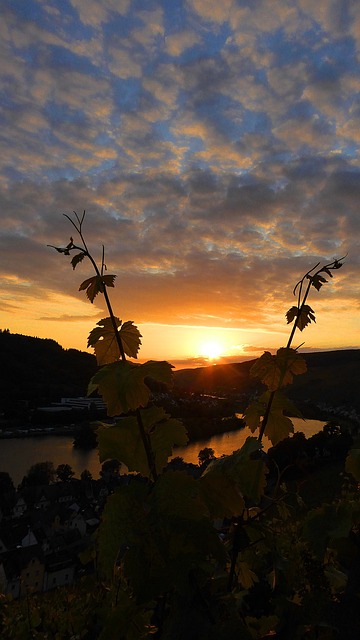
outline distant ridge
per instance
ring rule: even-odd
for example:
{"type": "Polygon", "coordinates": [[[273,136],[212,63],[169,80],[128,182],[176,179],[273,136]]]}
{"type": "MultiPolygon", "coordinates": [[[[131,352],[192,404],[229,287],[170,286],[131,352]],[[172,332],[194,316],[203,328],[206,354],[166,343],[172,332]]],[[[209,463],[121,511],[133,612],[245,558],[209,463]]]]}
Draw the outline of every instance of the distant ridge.
{"type": "Polygon", "coordinates": [[[0,351],[2,363],[0,370],[0,401],[2,406],[21,401],[28,401],[32,405],[60,400],[61,397],[80,396],[85,394],[89,380],[97,368],[95,357],[91,354],[73,349],[64,349],[55,341],[51,339],[44,339],[18,334],[13,334],[6,330],[0,331],[0,351]]]}
{"type": "MultiPolygon", "coordinates": [[[[294,384],[287,388],[288,395],[293,399],[313,403],[325,403],[332,407],[346,405],[360,412],[360,395],[359,391],[360,379],[360,349],[338,350],[306,353],[302,354],[306,361],[308,369],[307,373],[295,377],[294,384]]],[[[258,381],[250,376],[250,370],[255,360],[250,360],[242,363],[213,365],[194,369],[185,369],[174,372],[175,384],[177,388],[187,391],[227,394],[237,392],[246,396],[264,388],[258,381]]]]}
{"type": "MultiPolygon", "coordinates": [[[[27,401],[36,406],[42,403],[57,401],[62,397],[86,395],[88,382],[97,369],[96,358],[89,353],[72,349],[63,349],[55,340],[32,337],[20,334],[13,334],[6,330],[0,330],[0,351],[2,363],[0,370],[0,402],[2,407],[14,402],[27,401]]],[[[295,383],[287,388],[287,394],[293,399],[301,402],[318,403],[326,403],[330,406],[349,406],[360,412],[360,349],[349,349],[322,352],[302,353],[308,365],[307,373],[295,377],[295,383]]],[[[263,388],[258,381],[250,376],[250,369],[255,361],[251,360],[239,363],[214,365],[192,369],[182,369],[174,372],[174,384],[177,389],[189,392],[235,394],[243,394],[244,398],[263,388]]]]}

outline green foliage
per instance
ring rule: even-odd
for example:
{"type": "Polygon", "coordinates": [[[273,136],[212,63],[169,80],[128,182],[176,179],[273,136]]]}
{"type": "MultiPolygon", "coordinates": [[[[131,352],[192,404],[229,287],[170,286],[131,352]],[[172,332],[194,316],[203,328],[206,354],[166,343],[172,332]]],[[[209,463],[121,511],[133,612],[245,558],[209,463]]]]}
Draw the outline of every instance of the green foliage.
{"type": "MultiPolygon", "coordinates": [[[[290,400],[279,391],[275,391],[272,398],[271,409],[269,413],[266,428],[266,435],[271,441],[273,445],[288,437],[290,433],[294,432],[293,424],[290,418],[284,415],[285,412],[295,417],[301,417],[301,413],[297,409],[290,400]]],[[[250,404],[246,410],[245,415],[245,420],[246,424],[253,433],[258,429],[260,429],[264,414],[265,414],[271,397],[271,392],[267,391],[250,404]]]]}
{"type": "Polygon", "coordinates": [[[167,384],[171,384],[171,365],[165,361],[161,362],[151,361],[141,364],[137,364],[127,361],[119,361],[103,367],[92,377],[87,391],[90,396],[94,391],[98,391],[102,396],[107,406],[108,416],[116,416],[146,406],[149,400],[150,394],[150,390],[145,381],[147,377],[167,384]]]}
{"type": "MultiPolygon", "coordinates": [[[[101,462],[111,457],[115,457],[126,465],[130,471],[137,471],[146,477],[150,477],[151,471],[141,435],[137,428],[137,417],[129,416],[119,420],[113,427],[102,423],[98,430],[99,454],[101,462]]],[[[187,442],[186,432],[181,422],[170,417],[162,408],[153,406],[140,411],[141,420],[147,437],[153,453],[156,472],[160,473],[166,465],[174,446],[184,446],[187,442]]]]}
{"type": "Polygon", "coordinates": [[[253,377],[258,377],[267,387],[271,391],[276,391],[282,387],[292,383],[294,375],[305,373],[307,369],[305,360],[295,349],[287,348],[280,348],[274,356],[267,351],[259,358],[255,362],[250,372],[253,377]]]}
{"type": "MultiPolygon", "coordinates": [[[[210,640],[284,638],[335,637],[335,627],[328,614],[344,602],[353,557],[360,563],[358,534],[360,509],[357,483],[360,475],[358,446],[349,452],[346,462],[346,474],[329,501],[323,504],[313,490],[311,508],[307,508],[301,494],[304,470],[300,467],[299,456],[288,456],[288,464],[280,468],[274,456],[264,455],[261,441],[265,433],[275,446],[294,432],[290,416],[300,415],[282,392],[295,376],[306,371],[305,361],[291,345],[296,329],[303,331],[310,322],[315,322],[315,311],[306,303],[311,288],[319,290],[342,264],[337,260],[321,267],[317,265],[303,276],[294,289],[298,301],[286,314],[288,323],[293,323],[288,343],[274,355],[266,351],[252,367],[252,375],[257,376],[268,389],[245,411],[245,419],[252,432],[259,432],[258,438],[249,437],[242,448],[228,456],[215,460],[206,451],[206,467],[198,478],[193,478],[185,470],[171,471],[166,465],[174,446],[186,442],[185,428],[162,409],[150,405],[150,378],[166,384],[171,383],[171,365],[165,362],[131,363],[125,357],[136,358],[141,344],[139,331],[131,321],[123,323],[113,314],[106,288],[114,286],[114,276],[104,276],[104,255],[99,269],[87,248],[82,234],[84,215],[69,219],[79,235],[83,245],[76,246],[72,238],[65,247],[55,247],[57,251],[67,256],[76,251],[71,263],[74,268],[88,257],[96,274],[81,284],[91,301],[101,292],[110,313],[90,332],[88,345],[94,348],[100,368],[89,384],[89,393],[98,392],[103,396],[110,416],[120,416],[112,427],[102,423],[98,430],[100,459],[105,465],[114,458],[139,475],[130,475],[107,500],[95,545],[88,555],[96,561],[100,584],[106,586],[108,597],[96,606],[101,626],[91,638],[137,640],[153,636],[162,640],[210,640]],[[289,466],[294,473],[288,480],[289,466]]],[[[316,476],[309,460],[304,458],[307,485],[316,476]]]]}
{"type": "Polygon", "coordinates": [[[115,362],[120,359],[121,355],[118,342],[118,337],[121,340],[125,354],[130,357],[137,358],[137,354],[141,344],[141,335],[139,331],[132,321],[128,321],[123,324],[117,317],[113,318],[106,318],[101,320],[97,323],[98,327],[94,328],[90,333],[88,339],[87,347],[93,347],[96,355],[98,365],[103,365],[115,362]],[[121,327],[119,332],[115,332],[115,328],[121,327]],[[114,327],[113,320],[116,322],[114,327]]]}

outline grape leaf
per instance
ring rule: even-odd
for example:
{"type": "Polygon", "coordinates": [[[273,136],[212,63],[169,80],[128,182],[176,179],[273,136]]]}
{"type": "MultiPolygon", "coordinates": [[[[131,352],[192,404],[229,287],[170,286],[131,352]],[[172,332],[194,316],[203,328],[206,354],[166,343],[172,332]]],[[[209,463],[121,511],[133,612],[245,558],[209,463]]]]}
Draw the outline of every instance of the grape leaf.
{"type": "Polygon", "coordinates": [[[294,319],[294,318],[298,316],[298,308],[297,306],[293,306],[287,311],[286,316],[287,322],[288,324],[292,322],[294,319]]]}
{"type": "Polygon", "coordinates": [[[281,387],[291,383],[294,375],[306,372],[306,363],[302,356],[298,354],[296,350],[287,347],[278,349],[276,356],[267,351],[259,358],[255,362],[249,373],[254,377],[259,377],[261,381],[267,386],[269,390],[274,391],[281,387]]]}
{"type": "MultiPolygon", "coordinates": [[[[293,416],[302,417],[301,414],[291,401],[278,390],[274,395],[265,431],[265,435],[270,439],[273,445],[292,434],[294,430],[292,420],[283,414],[285,412],[293,416]]],[[[270,392],[268,391],[263,394],[247,408],[244,417],[246,424],[253,433],[260,426],[268,404],[270,396],[270,392]]]]}
{"type": "Polygon", "coordinates": [[[87,296],[92,304],[97,294],[104,291],[104,286],[114,287],[114,281],[117,275],[107,275],[99,276],[97,275],[92,277],[85,280],[79,287],[79,291],[86,290],[87,296]]]}
{"type": "Polygon", "coordinates": [[[88,396],[96,390],[102,395],[107,407],[107,411],[109,416],[119,415],[146,405],[149,399],[150,393],[150,388],[144,383],[144,378],[147,377],[169,384],[172,376],[172,365],[164,361],[160,362],[153,361],[149,361],[143,364],[136,364],[126,361],[119,361],[105,366],[96,373],[90,381],[88,388],[88,396]]]}
{"type": "Polygon", "coordinates": [[[118,491],[109,497],[102,515],[102,523],[98,531],[99,553],[99,565],[106,575],[111,578],[113,574],[114,565],[123,550],[132,546],[136,547],[141,545],[143,536],[146,535],[146,511],[144,508],[148,492],[148,487],[143,483],[133,482],[128,485],[120,487],[118,491]]]}
{"type": "Polygon", "coordinates": [[[301,332],[306,326],[312,322],[316,322],[315,314],[312,308],[308,305],[303,305],[300,310],[295,306],[291,307],[286,314],[287,322],[288,324],[298,317],[297,326],[301,332]]]}
{"type": "Polygon", "coordinates": [[[308,276],[311,282],[311,285],[315,287],[318,292],[323,285],[323,284],[327,283],[327,280],[322,276],[318,273],[312,276],[308,276]]]}
{"type": "Polygon", "coordinates": [[[137,354],[139,350],[141,343],[141,335],[138,329],[133,323],[133,321],[125,321],[121,327],[120,332],[120,336],[124,350],[125,354],[130,357],[137,358],[137,354]]]}
{"type": "Polygon", "coordinates": [[[250,589],[256,582],[260,582],[258,576],[252,571],[247,562],[243,561],[238,557],[236,564],[236,571],[238,580],[241,585],[244,589],[250,589]]]}
{"type": "Polygon", "coordinates": [[[159,477],[150,493],[148,486],[135,480],[127,486],[120,487],[118,491],[108,499],[99,533],[99,563],[110,578],[116,561],[121,563],[122,574],[130,588],[134,590],[137,603],[152,600],[167,591],[176,591],[187,594],[191,585],[190,576],[195,567],[202,567],[210,556],[223,563],[226,557],[224,547],[220,541],[212,522],[206,515],[206,509],[199,498],[198,493],[197,482],[182,472],[170,472],[159,477]]]}
{"type": "Polygon", "coordinates": [[[347,537],[352,526],[352,507],[351,503],[340,503],[338,504],[324,504],[320,507],[309,512],[304,523],[303,530],[303,535],[311,544],[316,554],[322,558],[326,548],[331,546],[333,540],[347,537]]]}
{"type": "Polygon", "coordinates": [[[205,504],[201,500],[199,489],[199,483],[189,475],[181,471],[171,471],[160,476],[157,482],[151,497],[151,501],[156,507],[157,514],[167,516],[165,517],[173,516],[177,519],[188,519],[192,521],[200,520],[208,516],[208,511],[205,504]]]}
{"type": "Polygon", "coordinates": [[[158,473],[162,471],[166,465],[170,456],[171,456],[174,446],[185,446],[188,441],[187,433],[183,424],[178,419],[167,417],[167,419],[157,424],[150,436],[150,442],[155,458],[155,466],[158,473]]]}
{"type": "Polygon", "coordinates": [[[204,472],[202,478],[206,478],[207,475],[214,475],[223,474],[234,482],[242,496],[249,498],[252,502],[259,503],[265,487],[267,469],[263,460],[259,458],[252,457],[261,450],[262,446],[256,438],[249,437],[241,448],[230,455],[212,462],[204,472]]]}
{"type": "MultiPolygon", "coordinates": [[[[91,331],[88,338],[88,347],[93,347],[96,355],[98,365],[100,366],[114,362],[120,359],[121,354],[114,328],[110,317],[98,321],[98,326],[91,331]]],[[[117,327],[122,326],[118,334],[121,340],[124,351],[126,355],[136,358],[141,342],[140,338],[142,337],[139,331],[132,321],[128,321],[123,324],[116,316],[114,319],[117,327]]]]}
{"type": "Polygon", "coordinates": [[[215,467],[199,479],[199,485],[203,499],[206,504],[210,514],[214,518],[220,518],[237,516],[241,514],[244,508],[245,504],[239,488],[234,482],[233,479],[221,470],[215,467]]]}
{"type": "Polygon", "coordinates": [[[82,252],[78,254],[77,254],[72,258],[71,263],[71,264],[74,270],[78,264],[84,259],[86,253],[82,252]]]}
{"type": "Polygon", "coordinates": [[[278,411],[273,408],[269,415],[265,430],[265,434],[271,441],[274,446],[279,442],[289,436],[289,434],[294,432],[294,428],[293,423],[289,417],[284,416],[282,411],[278,411]]]}
{"type": "MultiPolygon", "coordinates": [[[[95,348],[94,349],[97,360],[97,364],[100,366],[117,361],[121,357],[119,346],[114,332],[114,328],[110,317],[102,319],[98,322],[96,327],[89,334],[87,346],[95,348]]],[[[115,317],[115,322],[117,327],[121,326],[121,321],[115,317]]]]}
{"type": "Polygon", "coordinates": [[[315,315],[315,314],[312,308],[308,305],[303,305],[301,309],[301,311],[297,325],[297,326],[301,332],[306,326],[312,322],[316,322],[315,315]]]}
{"type": "MultiPolygon", "coordinates": [[[[115,426],[102,425],[97,432],[98,437],[100,462],[114,457],[125,464],[130,471],[136,471],[147,477],[150,475],[150,471],[147,458],[136,417],[127,417],[119,420],[115,426]]],[[[185,428],[180,421],[172,418],[161,408],[154,406],[140,411],[142,422],[146,432],[149,436],[151,448],[154,454],[156,470],[159,474],[166,465],[174,446],[185,446],[188,440],[185,428]]]]}

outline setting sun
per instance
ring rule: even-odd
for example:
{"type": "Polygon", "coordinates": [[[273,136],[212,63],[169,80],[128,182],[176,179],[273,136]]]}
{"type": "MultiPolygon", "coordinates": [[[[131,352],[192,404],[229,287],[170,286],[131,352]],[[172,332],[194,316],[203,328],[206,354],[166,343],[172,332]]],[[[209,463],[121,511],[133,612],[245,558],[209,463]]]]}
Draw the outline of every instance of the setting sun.
{"type": "Polygon", "coordinates": [[[214,360],[221,356],[223,352],[223,349],[219,342],[215,341],[208,341],[201,346],[200,351],[200,355],[204,356],[210,360],[214,360]]]}

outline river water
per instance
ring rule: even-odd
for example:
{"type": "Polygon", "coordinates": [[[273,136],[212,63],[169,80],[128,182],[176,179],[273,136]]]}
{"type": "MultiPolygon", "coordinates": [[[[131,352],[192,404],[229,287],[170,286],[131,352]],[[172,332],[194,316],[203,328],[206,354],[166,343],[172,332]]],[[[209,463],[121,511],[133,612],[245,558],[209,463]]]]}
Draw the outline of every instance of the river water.
{"type": "MultiPolygon", "coordinates": [[[[0,440],[0,471],[8,471],[16,487],[32,465],[38,462],[51,461],[55,468],[60,464],[69,464],[75,473],[75,477],[79,478],[82,471],[87,468],[91,473],[94,479],[98,479],[101,466],[96,449],[85,452],[73,448],[73,436],[63,436],[48,435],[42,436],[0,440]]],[[[185,447],[174,449],[173,456],[182,456],[185,461],[197,464],[199,451],[205,447],[213,448],[217,457],[230,454],[235,450],[241,447],[251,433],[247,428],[242,430],[216,435],[208,439],[191,443],[185,447]]],[[[316,420],[304,420],[293,418],[295,431],[302,431],[308,438],[322,429],[324,422],[316,420]]],[[[263,443],[266,450],[269,446],[269,442],[265,436],[263,443]]]]}

